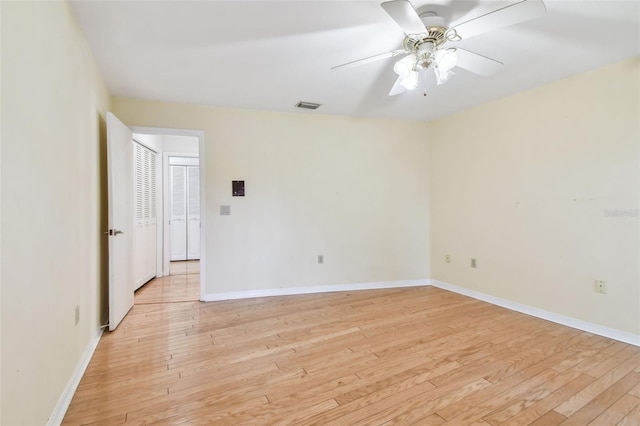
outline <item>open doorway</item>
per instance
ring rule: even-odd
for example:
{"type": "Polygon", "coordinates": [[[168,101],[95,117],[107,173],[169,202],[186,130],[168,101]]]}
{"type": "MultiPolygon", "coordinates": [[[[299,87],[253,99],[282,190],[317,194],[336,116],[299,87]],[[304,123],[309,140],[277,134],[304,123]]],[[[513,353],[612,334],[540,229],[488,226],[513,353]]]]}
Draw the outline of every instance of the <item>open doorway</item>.
{"type": "Polygon", "coordinates": [[[164,271],[169,271],[169,275],[185,275],[189,272],[194,274],[200,259],[200,179],[199,158],[193,154],[173,152],[164,152],[164,168],[168,183],[165,188],[165,214],[168,220],[165,221],[164,271]]]}
{"type": "Polygon", "coordinates": [[[202,199],[204,174],[199,159],[203,146],[203,131],[132,127],[134,143],[134,169],[137,149],[144,165],[138,170],[134,170],[134,176],[148,176],[137,181],[153,182],[148,194],[136,184],[133,190],[140,194],[143,202],[135,204],[136,229],[134,246],[137,275],[136,284],[136,303],[158,303],[174,301],[164,299],[174,297],[175,301],[200,300],[203,293],[203,282],[204,224],[202,219],[203,205],[202,199]],[[150,264],[153,264],[154,274],[150,273],[150,264]]]}

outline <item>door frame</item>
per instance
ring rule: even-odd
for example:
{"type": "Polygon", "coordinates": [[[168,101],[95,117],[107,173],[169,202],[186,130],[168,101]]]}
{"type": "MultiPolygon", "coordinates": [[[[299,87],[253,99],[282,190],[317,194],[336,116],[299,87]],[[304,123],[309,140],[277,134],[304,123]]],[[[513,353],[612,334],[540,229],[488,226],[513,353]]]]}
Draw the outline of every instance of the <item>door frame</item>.
{"type": "MultiPolygon", "coordinates": [[[[162,263],[163,275],[168,275],[168,264],[165,269],[164,259],[165,257],[164,241],[168,231],[168,223],[165,208],[168,208],[168,201],[165,196],[165,189],[168,184],[165,172],[165,154],[171,154],[171,156],[192,156],[200,158],[199,165],[200,170],[199,181],[200,203],[200,300],[203,301],[205,293],[205,284],[206,241],[205,237],[206,233],[206,220],[205,213],[206,209],[205,190],[205,178],[206,174],[204,161],[205,145],[205,135],[203,130],[162,128],[158,127],[128,126],[135,133],[158,135],[187,136],[193,136],[198,137],[199,142],[198,147],[198,155],[180,153],[181,155],[171,152],[163,152],[162,180],[163,192],[162,196],[163,200],[162,210],[163,215],[162,238],[162,263]]],[[[166,156],[167,160],[167,171],[168,169],[168,156],[166,156]]]]}
{"type": "MultiPolygon", "coordinates": [[[[180,152],[163,152],[162,164],[163,172],[163,178],[166,178],[166,185],[163,185],[163,230],[164,234],[163,247],[163,258],[162,263],[164,271],[164,275],[170,275],[170,263],[171,259],[170,240],[170,226],[169,222],[170,218],[170,208],[169,161],[169,157],[178,157],[197,158],[200,160],[199,154],[180,152]]],[[[202,239],[202,225],[201,223],[200,232],[200,236],[202,239]]],[[[202,253],[199,258],[202,262],[202,253]]],[[[200,176],[200,184],[202,184],[202,179],[200,176]]],[[[202,191],[200,191],[200,197],[202,197],[202,191]]],[[[202,207],[200,213],[202,219],[202,207]]],[[[201,161],[198,161],[200,167],[201,161]]]]}

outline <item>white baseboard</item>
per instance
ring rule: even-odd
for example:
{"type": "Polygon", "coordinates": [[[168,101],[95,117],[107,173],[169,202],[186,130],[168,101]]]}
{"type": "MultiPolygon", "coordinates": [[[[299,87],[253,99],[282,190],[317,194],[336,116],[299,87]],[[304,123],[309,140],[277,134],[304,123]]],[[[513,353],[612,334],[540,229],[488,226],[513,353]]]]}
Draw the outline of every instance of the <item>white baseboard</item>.
{"type": "Polygon", "coordinates": [[[429,280],[432,286],[470,297],[509,309],[563,325],[581,330],[637,346],[640,346],[640,335],[635,334],[615,329],[592,323],[533,307],[472,290],[436,280],[429,280]]]}
{"type": "Polygon", "coordinates": [[[429,286],[429,279],[422,279],[420,280],[407,280],[387,282],[377,282],[335,285],[283,288],[231,292],[208,294],[204,294],[201,300],[206,302],[262,297],[309,294],[318,293],[351,291],[381,289],[385,289],[406,287],[429,286]]]}
{"type": "Polygon", "coordinates": [[[56,426],[61,424],[77,388],[86,369],[94,353],[104,330],[100,328],[96,335],[92,338],[80,359],[73,373],[63,391],[47,423],[47,426],[56,426]]]}

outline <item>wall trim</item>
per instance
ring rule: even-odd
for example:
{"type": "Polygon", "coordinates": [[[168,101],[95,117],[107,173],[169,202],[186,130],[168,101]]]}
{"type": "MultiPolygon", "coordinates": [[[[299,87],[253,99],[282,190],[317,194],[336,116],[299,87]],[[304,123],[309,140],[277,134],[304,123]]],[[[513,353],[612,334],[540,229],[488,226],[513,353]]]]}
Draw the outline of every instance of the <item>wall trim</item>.
{"type": "Polygon", "coordinates": [[[386,282],[376,282],[330,285],[302,287],[279,288],[255,290],[205,294],[201,300],[207,302],[262,297],[293,295],[333,292],[353,291],[410,287],[429,286],[430,280],[426,279],[420,279],[418,280],[405,280],[386,282]]]}
{"type": "Polygon", "coordinates": [[[435,287],[463,295],[512,310],[556,323],[616,340],[636,346],[640,346],[640,335],[635,334],[611,328],[570,317],[527,305],[522,304],[505,299],[455,285],[432,279],[429,283],[435,287]]]}
{"type": "Polygon", "coordinates": [[[47,426],[56,426],[61,424],[77,388],[85,372],[101,338],[103,333],[102,327],[94,336],[89,343],[81,357],[65,387],[52,413],[47,422],[47,426]]]}

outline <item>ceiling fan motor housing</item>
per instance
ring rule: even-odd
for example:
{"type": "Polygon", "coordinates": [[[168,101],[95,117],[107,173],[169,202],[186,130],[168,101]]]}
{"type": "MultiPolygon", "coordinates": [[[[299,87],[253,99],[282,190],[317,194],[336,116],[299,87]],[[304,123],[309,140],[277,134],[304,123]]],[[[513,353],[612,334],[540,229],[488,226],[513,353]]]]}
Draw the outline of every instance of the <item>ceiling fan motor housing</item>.
{"type": "Polygon", "coordinates": [[[425,25],[425,32],[421,34],[412,34],[406,36],[403,43],[405,50],[412,52],[416,58],[415,68],[427,69],[431,65],[434,51],[447,40],[446,35],[447,29],[443,18],[433,15],[421,16],[422,21],[425,25]]]}
{"type": "Polygon", "coordinates": [[[426,15],[421,17],[422,21],[425,25],[426,32],[421,34],[413,34],[406,36],[403,44],[405,49],[422,56],[425,54],[429,54],[439,46],[447,41],[446,34],[447,30],[445,22],[443,18],[439,16],[426,15]]]}

